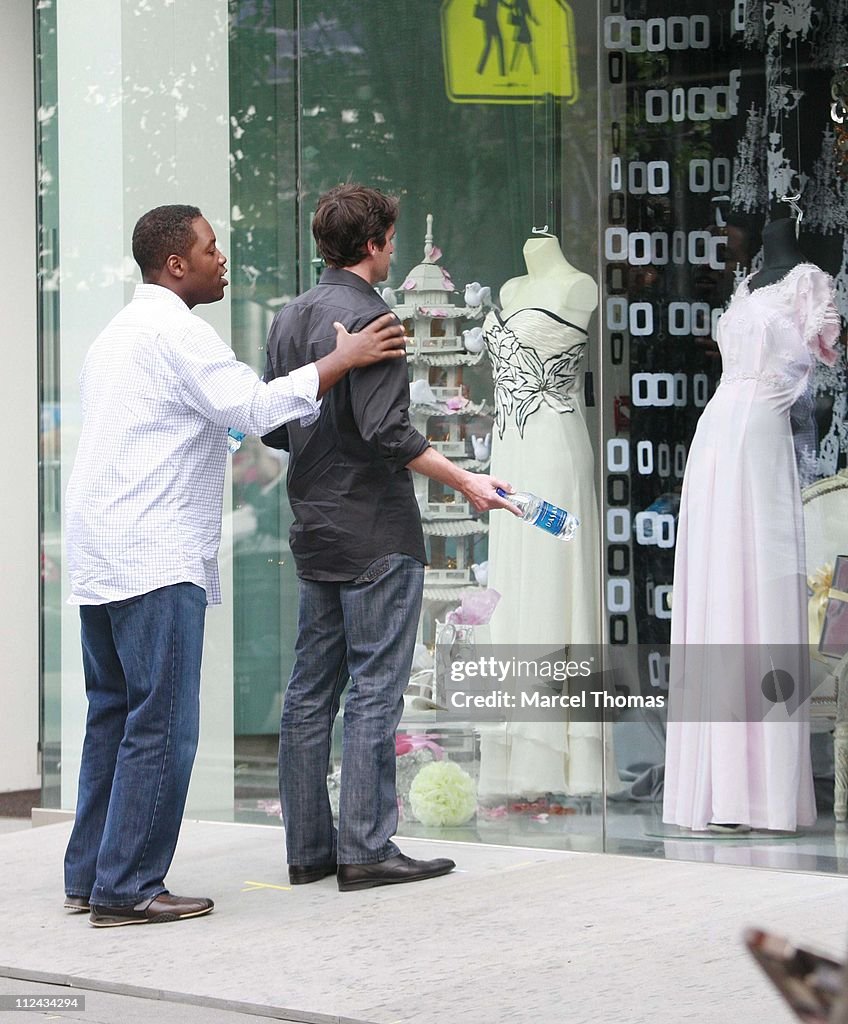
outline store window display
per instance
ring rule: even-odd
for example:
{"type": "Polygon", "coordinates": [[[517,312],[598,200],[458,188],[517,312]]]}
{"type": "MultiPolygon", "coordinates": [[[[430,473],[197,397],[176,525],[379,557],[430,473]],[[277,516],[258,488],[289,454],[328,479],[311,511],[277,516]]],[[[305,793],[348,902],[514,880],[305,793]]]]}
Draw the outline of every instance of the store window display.
{"type": "MultiPolygon", "coordinates": [[[[600,584],[598,565],[599,524],[594,482],[594,456],[586,423],[584,368],[588,338],[587,327],[599,300],[596,281],[570,264],[554,236],[531,237],[522,248],[528,274],[506,281],[500,293],[502,309],[489,312],[483,328],[494,374],[495,424],[492,440],[492,472],[576,514],[582,523],[573,542],[559,544],[540,531],[527,529],[520,521],[505,523],[492,516],[489,538],[489,585],[502,596],[491,620],[491,640],[494,645],[532,645],[552,650],[570,645],[593,645],[599,642],[600,584]]],[[[480,795],[599,794],[602,790],[603,743],[600,723],[555,721],[511,723],[481,734],[480,795]]]]}
{"type": "Polygon", "coordinates": [[[723,372],[718,388],[699,421],[684,477],[675,559],[671,630],[671,683],[665,770],[663,821],[690,829],[735,832],[757,829],[791,831],[814,823],[816,814],[810,758],[810,726],[802,695],[809,693],[807,602],[803,523],[799,483],[790,424],[790,407],[804,391],[815,362],[834,363],[840,325],[830,277],[804,258],[797,246],[795,222],[788,218],[771,222],[764,230],[762,269],[742,279],[717,327],[723,372]],[[777,658],[790,690],[770,692],[766,679],[777,658]]]}
{"type": "Polygon", "coordinates": [[[232,458],[233,507],[230,517],[233,541],[233,580],[241,598],[234,612],[236,652],[234,674],[235,695],[234,704],[235,724],[240,735],[254,736],[278,729],[281,704],[279,688],[269,688],[266,684],[268,662],[293,661],[293,632],[296,621],[297,596],[295,583],[280,570],[290,559],[287,536],[282,531],[291,525],[291,514],[285,496],[286,455],[263,445],[258,437],[247,435],[232,458]]]}

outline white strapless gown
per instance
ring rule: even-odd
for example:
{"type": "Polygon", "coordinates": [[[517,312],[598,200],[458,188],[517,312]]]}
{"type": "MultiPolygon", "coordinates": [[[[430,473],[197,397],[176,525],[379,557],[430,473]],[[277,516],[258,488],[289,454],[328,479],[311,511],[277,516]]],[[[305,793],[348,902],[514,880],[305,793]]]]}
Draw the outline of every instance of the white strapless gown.
{"type": "MultiPolygon", "coordinates": [[[[600,606],[599,523],[594,481],[594,457],[586,424],[583,383],[587,333],[545,310],[527,307],[504,318],[495,310],[486,317],[484,332],[494,371],[496,415],[490,472],[520,490],[527,490],[577,515],[581,523],[573,541],[562,542],[506,513],[490,515],[488,584],[502,596],[491,620],[491,642],[496,645],[540,645],[551,650],[570,645],[599,644],[600,606]]],[[[596,794],[602,791],[603,744],[601,723],[546,720],[482,728],[481,735],[480,797],[545,794],[596,794]]],[[[619,787],[611,745],[607,743],[607,789],[619,787]]]]}

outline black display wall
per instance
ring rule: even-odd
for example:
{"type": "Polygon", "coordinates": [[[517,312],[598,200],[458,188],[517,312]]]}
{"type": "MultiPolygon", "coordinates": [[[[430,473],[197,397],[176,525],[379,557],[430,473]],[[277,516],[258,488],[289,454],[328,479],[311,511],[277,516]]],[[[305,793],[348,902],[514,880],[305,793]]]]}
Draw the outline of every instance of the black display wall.
{"type": "MultiPolygon", "coordinates": [[[[830,94],[833,72],[848,59],[848,5],[800,0],[791,3],[735,2],[608,0],[601,25],[602,127],[602,260],[604,268],[604,382],[607,624],[612,645],[641,645],[631,684],[649,690],[664,684],[667,662],[662,647],[669,639],[676,518],[688,447],[699,417],[722,371],[715,324],[738,282],[760,264],[762,227],[768,220],[792,213],[784,197],[797,194],[803,215],[799,241],[807,257],[835,276],[841,313],[848,315],[845,184],[837,170],[830,94]]],[[[795,414],[801,484],[834,473],[844,464],[846,444],[845,351],[835,368],[820,367],[795,414]]]]}

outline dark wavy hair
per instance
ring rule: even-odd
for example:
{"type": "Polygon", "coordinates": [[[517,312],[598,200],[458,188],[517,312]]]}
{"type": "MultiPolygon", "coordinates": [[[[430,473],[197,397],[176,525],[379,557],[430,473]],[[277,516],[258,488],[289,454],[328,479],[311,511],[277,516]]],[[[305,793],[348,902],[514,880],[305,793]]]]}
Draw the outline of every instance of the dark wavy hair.
{"type": "Polygon", "coordinates": [[[342,184],[320,196],[312,224],[312,230],[318,251],[328,266],[336,268],[350,267],[360,262],[367,256],[367,244],[371,239],[380,247],[385,245],[387,232],[397,219],[399,210],[398,200],[375,189],[357,184],[342,184]]]}
{"type": "Polygon", "coordinates": [[[168,257],[173,254],[184,256],[189,252],[197,237],[192,222],[203,215],[197,207],[189,205],[165,205],[150,210],[139,219],[135,226],[132,237],[132,252],[144,278],[161,270],[164,266],[168,257]]]}

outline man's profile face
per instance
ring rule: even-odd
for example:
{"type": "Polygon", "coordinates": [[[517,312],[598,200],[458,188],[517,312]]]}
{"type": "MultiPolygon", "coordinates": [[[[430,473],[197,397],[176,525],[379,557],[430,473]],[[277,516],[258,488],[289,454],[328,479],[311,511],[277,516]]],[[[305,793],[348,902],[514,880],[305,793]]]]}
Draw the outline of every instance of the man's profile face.
{"type": "Polygon", "coordinates": [[[375,284],[379,282],[384,281],[388,278],[391,258],[394,251],[394,246],[393,242],[396,230],[395,225],[391,225],[386,233],[386,240],[384,246],[377,251],[373,258],[373,266],[372,283],[375,284]]]}
{"type": "Polygon", "coordinates": [[[228,284],[226,277],[226,257],[219,251],[213,229],[204,217],[199,217],[191,222],[195,233],[195,241],[185,258],[185,274],[184,281],[188,295],[192,300],[190,305],[216,302],[223,298],[225,288],[228,284]]]}

